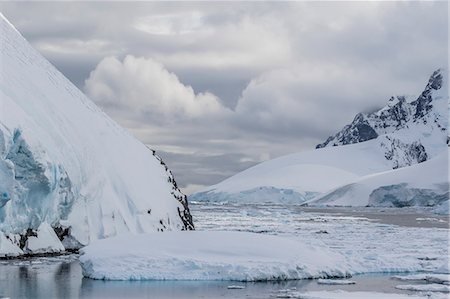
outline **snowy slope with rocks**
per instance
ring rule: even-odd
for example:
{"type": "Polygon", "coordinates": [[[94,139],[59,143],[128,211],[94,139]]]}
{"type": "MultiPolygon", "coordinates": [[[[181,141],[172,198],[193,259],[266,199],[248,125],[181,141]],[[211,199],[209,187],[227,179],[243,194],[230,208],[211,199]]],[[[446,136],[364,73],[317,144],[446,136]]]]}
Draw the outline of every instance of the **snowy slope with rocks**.
{"type": "Polygon", "coordinates": [[[59,251],[70,248],[78,248],[94,240],[114,236],[124,232],[139,233],[157,231],[194,229],[185,196],[179,190],[170,171],[154,152],[138,141],[113,121],[33,48],[0,13],[0,228],[0,256],[59,251]]]}
{"type": "Polygon", "coordinates": [[[319,144],[316,148],[352,144],[374,139],[382,135],[397,137],[413,136],[414,140],[410,140],[409,145],[415,152],[410,156],[418,162],[425,161],[428,155],[427,148],[432,156],[435,152],[436,143],[441,144],[443,139],[448,135],[441,133],[447,131],[448,114],[447,113],[448,105],[447,101],[448,97],[447,91],[448,91],[447,81],[444,77],[444,69],[437,69],[430,77],[428,82],[420,96],[413,101],[408,102],[404,96],[391,97],[386,106],[375,112],[371,113],[361,113],[357,114],[352,123],[346,126],[334,136],[330,136],[324,143],[319,144]],[[433,138],[419,138],[426,134],[430,134],[433,138]]]}
{"type": "MultiPolygon", "coordinates": [[[[190,200],[194,201],[255,203],[256,202],[299,203],[308,202],[313,205],[314,200],[335,189],[363,180],[367,176],[421,163],[447,152],[448,100],[448,90],[447,73],[441,68],[432,74],[422,93],[414,100],[409,102],[403,97],[392,97],[386,106],[374,113],[358,114],[350,125],[345,126],[340,132],[318,145],[316,150],[285,156],[259,164],[233,176],[216,185],[207,188],[190,196],[190,200]]],[[[448,186],[448,176],[440,177],[431,172],[426,182],[436,180],[437,192],[442,195],[442,186],[448,186]]],[[[351,202],[346,200],[339,202],[346,205],[366,205],[367,198],[359,199],[353,198],[351,202]]],[[[447,163],[437,164],[438,172],[447,173],[447,163]]],[[[334,202],[338,203],[336,195],[345,193],[341,190],[335,193],[334,202]]],[[[350,194],[346,193],[347,199],[350,194]]],[[[321,199],[322,204],[326,201],[321,199]]]]}

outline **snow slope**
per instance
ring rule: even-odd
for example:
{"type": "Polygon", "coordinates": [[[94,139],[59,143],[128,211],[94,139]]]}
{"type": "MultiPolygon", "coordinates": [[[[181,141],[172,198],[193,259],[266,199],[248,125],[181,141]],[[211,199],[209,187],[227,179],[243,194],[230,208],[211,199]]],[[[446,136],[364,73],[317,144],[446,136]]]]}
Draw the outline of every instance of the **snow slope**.
{"type": "MultiPolygon", "coordinates": [[[[51,226],[62,242],[76,247],[87,244],[93,240],[110,237],[125,232],[139,233],[155,231],[193,229],[186,198],[178,189],[171,173],[159,157],[114,122],[31,46],[4,17],[0,15],[0,195],[0,231],[9,238],[0,237],[0,248],[10,248],[10,244],[2,244],[9,241],[24,250],[26,238],[36,234],[36,230],[43,224],[51,226]]],[[[39,243],[39,249],[45,248],[45,244],[39,243]]]]}
{"type": "Polygon", "coordinates": [[[230,202],[242,200],[248,201],[271,202],[275,201],[284,202],[290,192],[294,202],[301,202],[312,198],[318,194],[348,183],[360,177],[371,173],[385,171],[392,168],[392,164],[384,156],[383,150],[378,145],[378,139],[368,142],[339,147],[326,148],[280,157],[254,166],[202,191],[189,196],[192,201],[226,201],[230,202]],[[268,194],[267,189],[273,189],[273,194],[268,194]]]}
{"type": "Polygon", "coordinates": [[[448,201],[449,195],[449,180],[448,176],[449,162],[448,156],[450,152],[448,151],[430,160],[411,166],[366,176],[363,177],[347,185],[341,186],[326,194],[307,203],[313,205],[352,206],[382,206],[393,207],[416,206],[436,206],[448,201]]]}
{"type": "Polygon", "coordinates": [[[80,260],[84,276],[96,279],[119,280],[222,280],[257,281],[298,279],[332,277],[343,277],[347,275],[345,260],[343,256],[323,248],[309,246],[291,238],[244,232],[193,231],[183,232],[152,233],[139,235],[125,235],[97,241],[82,249],[80,260]]]}
{"type": "MultiPolygon", "coordinates": [[[[353,122],[336,135],[330,138],[316,150],[285,156],[259,164],[190,196],[190,200],[194,201],[256,203],[268,202],[285,203],[297,203],[310,202],[332,190],[361,180],[367,176],[417,164],[431,159],[447,151],[448,103],[448,84],[446,71],[439,69],[432,74],[422,93],[416,100],[408,103],[404,97],[392,98],[385,107],[371,114],[358,114],[353,122]]],[[[440,174],[447,172],[447,163],[436,165],[440,174]]],[[[448,182],[435,175],[427,179],[438,179],[436,184],[448,182]]],[[[366,205],[362,201],[356,205],[366,205]]]]}

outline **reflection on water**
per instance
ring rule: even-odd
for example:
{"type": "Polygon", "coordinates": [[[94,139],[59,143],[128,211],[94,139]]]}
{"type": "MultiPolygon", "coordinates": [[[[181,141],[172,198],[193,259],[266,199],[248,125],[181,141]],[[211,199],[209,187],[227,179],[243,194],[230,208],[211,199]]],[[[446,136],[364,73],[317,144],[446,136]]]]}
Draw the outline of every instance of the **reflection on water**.
{"type": "Polygon", "coordinates": [[[78,297],[81,284],[81,269],[76,260],[77,256],[68,256],[66,257],[44,258],[38,258],[29,260],[7,261],[2,261],[0,265],[0,297],[23,298],[65,298],[78,297]]]}
{"type": "Polygon", "coordinates": [[[248,298],[261,298],[273,295],[280,289],[289,288],[304,288],[313,281],[297,281],[266,283],[245,283],[187,281],[100,281],[83,278],[79,264],[75,256],[52,258],[43,258],[24,261],[5,261],[0,263],[0,297],[21,298],[152,298],[248,298]],[[230,284],[246,286],[244,289],[227,289],[230,284]]]}

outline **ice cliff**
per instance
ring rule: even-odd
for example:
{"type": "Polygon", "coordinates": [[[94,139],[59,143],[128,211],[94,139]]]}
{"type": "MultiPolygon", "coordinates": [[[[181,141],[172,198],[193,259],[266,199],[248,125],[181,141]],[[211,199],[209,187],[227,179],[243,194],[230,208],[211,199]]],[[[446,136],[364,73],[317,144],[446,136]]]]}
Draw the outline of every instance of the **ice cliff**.
{"type": "Polygon", "coordinates": [[[124,232],[139,233],[172,230],[187,230],[194,229],[186,198],[179,190],[172,174],[164,163],[156,154],[115,123],[29,44],[13,26],[0,13],[0,256],[55,251],[78,248],[94,240],[114,236],[124,232]]]}

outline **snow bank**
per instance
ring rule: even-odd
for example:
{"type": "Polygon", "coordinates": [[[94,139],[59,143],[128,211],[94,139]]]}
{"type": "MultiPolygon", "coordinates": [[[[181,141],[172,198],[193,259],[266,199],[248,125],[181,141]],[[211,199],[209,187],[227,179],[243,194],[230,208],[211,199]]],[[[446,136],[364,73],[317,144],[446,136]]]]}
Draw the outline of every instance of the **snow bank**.
{"type": "Polygon", "coordinates": [[[312,247],[297,241],[287,238],[253,233],[233,232],[191,231],[193,232],[174,232],[127,235],[97,241],[82,249],[80,260],[84,276],[96,279],[121,280],[219,280],[256,281],[340,277],[348,275],[345,259],[340,255],[319,247],[312,247]]]}
{"type": "MultiPolygon", "coordinates": [[[[0,217],[0,230],[12,240],[27,236],[26,231],[31,230],[35,233],[42,223],[46,222],[53,228],[66,232],[77,241],[69,242],[71,246],[78,244],[84,245],[93,240],[117,235],[124,232],[140,233],[145,232],[188,229],[194,228],[185,197],[179,190],[170,171],[161,159],[117,124],[104,113],[26,41],[0,13],[0,217]]],[[[54,243],[36,245],[37,240],[30,240],[29,246],[53,248],[54,243]]],[[[52,237],[44,240],[52,243],[52,237]]]]}
{"type": "Polygon", "coordinates": [[[26,252],[31,253],[60,252],[65,250],[64,246],[63,246],[52,227],[46,222],[42,222],[37,231],[37,236],[29,236],[26,242],[25,249],[26,252]]]}

